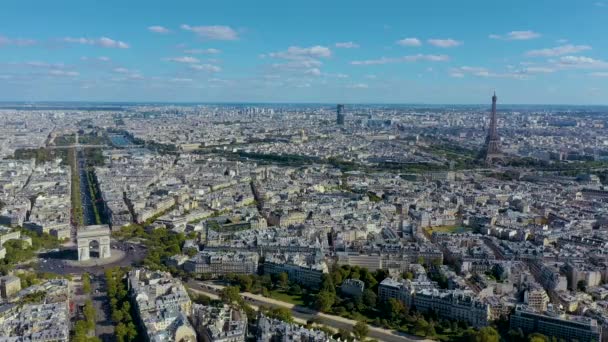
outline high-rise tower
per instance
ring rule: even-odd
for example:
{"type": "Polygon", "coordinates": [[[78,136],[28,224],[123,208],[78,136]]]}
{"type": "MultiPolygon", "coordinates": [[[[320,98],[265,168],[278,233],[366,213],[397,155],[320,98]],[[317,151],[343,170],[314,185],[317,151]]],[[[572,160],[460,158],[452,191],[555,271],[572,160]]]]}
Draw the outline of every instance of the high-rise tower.
{"type": "Polygon", "coordinates": [[[337,114],[336,121],[337,125],[344,125],[345,119],[344,109],[344,105],[342,104],[338,104],[337,107],[337,114]]]}
{"type": "Polygon", "coordinates": [[[500,147],[500,138],[497,131],[497,112],[496,114],[497,97],[495,93],[492,97],[492,107],[491,114],[490,123],[487,136],[485,142],[484,157],[486,164],[491,164],[498,159],[502,159],[502,153],[500,147]]]}

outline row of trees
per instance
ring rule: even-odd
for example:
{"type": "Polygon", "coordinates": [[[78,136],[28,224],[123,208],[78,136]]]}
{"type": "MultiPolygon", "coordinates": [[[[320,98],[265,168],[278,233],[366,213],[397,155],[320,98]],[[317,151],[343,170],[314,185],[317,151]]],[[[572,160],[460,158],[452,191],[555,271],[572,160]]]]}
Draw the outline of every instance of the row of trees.
{"type": "Polygon", "coordinates": [[[138,334],[137,329],[132,317],[132,310],[131,305],[128,299],[128,293],[126,287],[125,272],[122,268],[115,267],[105,271],[106,284],[108,296],[110,300],[111,316],[112,321],[116,324],[115,332],[117,341],[120,342],[125,342],[134,341],[138,334]]]}
{"type": "Polygon", "coordinates": [[[84,294],[90,294],[91,292],[91,279],[89,274],[88,273],[84,273],[82,276],[82,289],[84,294]]]}
{"type": "Polygon", "coordinates": [[[89,168],[86,170],[87,184],[88,182],[89,191],[93,205],[92,207],[94,214],[95,220],[95,224],[102,224],[102,218],[99,212],[103,212],[103,203],[101,200],[100,194],[98,191],[97,181],[94,172],[94,168],[89,168]]]}
{"type": "Polygon", "coordinates": [[[72,337],[72,341],[83,342],[99,342],[100,338],[88,336],[93,332],[95,328],[96,316],[96,312],[92,302],[89,298],[85,303],[83,310],[84,320],[79,320],[75,323],[74,330],[74,334],[72,337]]]}
{"type": "Polygon", "coordinates": [[[80,225],[84,225],[84,212],[82,206],[81,192],[80,183],[80,176],[78,163],[76,153],[77,153],[75,148],[69,148],[67,155],[67,161],[70,167],[71,173],[71,196],[72,218],[74,224],[80,225]]]}

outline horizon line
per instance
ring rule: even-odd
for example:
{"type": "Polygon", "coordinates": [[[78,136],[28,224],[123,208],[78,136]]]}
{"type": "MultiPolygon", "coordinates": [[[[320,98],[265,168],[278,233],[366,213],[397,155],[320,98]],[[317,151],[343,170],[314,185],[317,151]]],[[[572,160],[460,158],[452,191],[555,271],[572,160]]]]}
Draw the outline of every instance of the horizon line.
{"type": "MultiPolygon", "coordinates": [[[[81,100],[55,100],[33,101],[26,101],[20,100],[16,101],[0,100],[0,105],[15,104],[21,105],[54,104],[141,104],[182,104],[197,105],[220,104],[224,105],[237,104],[285,105],[335,105],[339,104],[350,105],[385,105],[416,106],[426,105],[433,106],[478,106],[491,105],[491,103],[426,103],[422,102],[418,103],[414,102],[329,102],[291,102],[269,101],[265,102],[259,101],[177,101],[173,102],[169,101],[113,101],[105,100],[101,101],[81,100]]],[[[608,107],[608,104],[583,104],[561,103],[498,103],[499,106],[566,106],[589,107],[608,107]]]]}

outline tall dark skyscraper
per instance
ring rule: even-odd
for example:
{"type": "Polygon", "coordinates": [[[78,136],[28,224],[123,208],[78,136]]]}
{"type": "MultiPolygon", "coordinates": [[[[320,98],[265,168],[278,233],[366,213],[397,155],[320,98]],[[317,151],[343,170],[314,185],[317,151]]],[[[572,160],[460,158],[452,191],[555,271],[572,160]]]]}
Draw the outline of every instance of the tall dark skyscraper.
{"type": "Polygon", "coordinates": [[[500,138],[497,131],[497,115],[496,111],[497,101],[497,97],[495,93],[492,97],[492,106],[490,122],[488,132],[485,143],[484,155],[483,156],[485,160],[486,164],[491,164],[497,160],[502,160],[503,156],[500,147],[500,138]]]}
{"type": "Polygon", "coordinates": [[[342,104],[338,104],[337,107],[337,117],[336,121],[337,125],[344,125],[345,120],[344,105],[342,104]]]}

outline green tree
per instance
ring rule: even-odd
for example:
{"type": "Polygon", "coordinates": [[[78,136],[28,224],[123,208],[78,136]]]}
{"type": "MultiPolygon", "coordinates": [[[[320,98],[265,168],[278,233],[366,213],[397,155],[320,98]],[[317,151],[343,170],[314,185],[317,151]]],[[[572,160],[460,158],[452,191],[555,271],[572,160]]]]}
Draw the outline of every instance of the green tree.
{"type": "Polygon", "coordinates": [[[241,291],[247,292],[251,291],[253,284],[253,279],[248,275],[239,275],[238,277],[238,281],[241,291]]]}
{"type": "Polygon", "coordinates": [[[135,325],[133,322],[129,322],[127,325],[127,335],[128,341],[134,341],[137,336],[137,330],[135,325]]]}
{"type": "Polygon", "coordinates": [[[321,290],[324,291],[330,292],[335,294],[336,290],[335,291],[335,286],[330,275],[324,273],[322,276],[321,290]]]}
{"type": "Polygon", "coordinates": [[[240,303],[242,300],[240,293],[239,288],[234,286],[228,286],[224,288],[223,288],[220,293],[220,299],[225,302],[230,304],[235,303],[240,303]]]}
{"type": "Polygon", "coordinates": [[[414,333],[419,336],[425,337],[428,331],[428,328],[429,324],[424,318],[420,317],[420,318],[416,320],[414,327],[414,333]]]}
{"type": "Polygon", "coordinates": [[[76,342],[87,342],[87,338],[88,330],[87,323],[84,321],[80,320],[75,323],[74,328],[74,334],[72,340],[76,342]]]}
{"type": "Polygon", "coordinates": [[[329,312],[335,301],[335,293],[330,292],[325,290],[321,290],[317,295],[316,302],[316,308],[321,311],[325,312],[329,312]]]}
{"type": "Polygon", "coordinates": [[[334,270],[331,275],[332,275],[332,280],[334,284],[338,285],[342,284],[343,281],[343,277],[341,272],[338,268],[337,270],[334,270]]]}
{"type": "Polygon", "coordinates": [[[360,271],[360,279],[365,282],[365,287],[369,289],[371,289],[375,288],[378,282],[372,273],[370,272],[365,268],[361,268],[360,271]]]}
{"type": "Polygon", "coordinates": [[[271,309],[266,312],[266,315],[271,318],[279,319],[280,320],[291,323],[293,322],[293,317],[290,309],[285,308],[281,307],[277,307],[271,309]]]}
{"type": "Polygon", "coordinates": [[[538,333],[533,333],[529,335],[528,336],[528,341],[531,342],[549,342],[549,338],[546,336],[542,334],[538,333]]]}
{"type": "Polygon", "coordinates": [[[194,257],[198,252],[198,250],[194,247],[189,247],[184,250],[184,251],[186,255],[190,257],[194,257]]]}
{"type": "Polygon", "coordinates": [[[128,331],[128,327],[123,323],[122,322],[116,325],[115,332],[116,338],[118,342],[127,342],[128,331]]]}
{"type": "Polygon", "coordinates": [[[131,321],[132,319],[130,313],[130,308],[131,310],[130,304],[128,301],[124,301],[123,303],[120,311],[122,312],[123,320],[125,323],[131,321]]]}
{"type": "Polygon", "coordinates": [[[114,308],[112,310],[111,317],[112,321],[116,323],[122,322],[123,320],[123,312],[114,308]]]}
{"type": "Polygon", "coordinates": [[[286,289],[289,285],[289,281],[288,274],[285,272],[283,272],[278,275],[278,281],[279,285],[282,289],[286,289]]]}
{"type": "Polygon", "coordinates": [[[354,333],[356,339],[363,341],[367,336],[369,332],[369,328],[367,324],[366,323],[362,321],[358,321],[353,327],[353,335],[354,333]]]}
{"type": "Polygon", "coordinates": [[[84,273],[82,276],[82,284],[83,292],[86,294],[90,294],[91,292],[91,281],[90,276],[88,273],[84,273]]]}
{"type": "Polygon", "coordinates": [[[394,322],[399,320],[401,315],[402,315],[406,312],[406,308],[404,304],[400,301],[394,298],[390,298],[385,304],[385,308],[384,312],[388,319],[389,319],[394,322]]]}
{"type": "Polygon", "coordinates": [[[498,332],[493,328],[488,326],[489,327],[484,327],[480,329],[479,330],[476,335],[475,341],[478,342],[499,342],[500,340],[500,336],[498,332]]]}
{"type": "Polygon", "coordinates": [[[508,332],[508,336],[510,341],[518,342],[522,342],[526,339],[525,338],[523,331],[521,329],[513,330],[515,329],[510,329],[508,332]]]}
{"type": "Polygon", "coordinates": [[[363,303],[369,308],[375,308],[375,307],[377,303],[377,296],[372,290],[368,289],[364,290],[362,297],[363,301],[363,303]]]}
{"type": "Polygon", "coordinates": [[[425,333],[426,337],[430,337],[432,338],[436,336],[436,333],[435,326],[434,322],[430,322],[427,327],[425,333]]]}
{"type": "Polygon", "coordinates": [[[96,315],[96,311],[93,305],[92,300],[88,299],[85,303],[84,310],[83,310],[87,325],[87,326],[89,330],[93,330],[95,327],[96,315]]]}
{"type": "Polygon", "coordinates": [[[344,329],[339,329],[337,334],[333,336],[335,337],[334,338],[338,339],[338,338],[344,341],[352,341],[353,338],[352,337],[351,332],[348,331],[344,329]]]}

